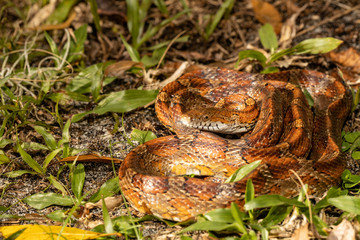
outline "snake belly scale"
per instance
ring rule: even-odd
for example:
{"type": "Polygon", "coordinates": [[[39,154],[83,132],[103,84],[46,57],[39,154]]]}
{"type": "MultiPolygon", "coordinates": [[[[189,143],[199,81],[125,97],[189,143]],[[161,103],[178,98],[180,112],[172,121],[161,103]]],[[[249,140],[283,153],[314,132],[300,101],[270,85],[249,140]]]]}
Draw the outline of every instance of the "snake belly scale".
{"type": "Polygon", "coordinates": [[[139,211],[174,221],[183,221],[214,209],[228,207],[233,202],[243,205],[247,178],[251,178],[254,185],[256,195],[271,194],[279,194],[289,197],[295,196],[300,192],[292,172],[296,172],[303,182],[309,185],[309,193],[319,197],[332,186],[337,185],[346,164],[345,158],[341,152],[341,129],[350,111],[352,100],[351,91],[340,77],[333,77],[319,72],[303,70],[292,70],[269,74],[250,74],[222,68],[209,68],[188,73],[165,86],[160,92],[156,101],[156,112],[159,120],[176,134],[155,139],[137,147],[127,155],[119,170],[120,185],[123,193],[132,206],[139,211]],[[223,182],[240,167],[261,159],[261,164],[244,179],[231,183],[223,182]],[[310,107],[303,91],[309,92],[315,104],[310,107]],[[225,138],[230,134],[236,138],[225,138]]]}

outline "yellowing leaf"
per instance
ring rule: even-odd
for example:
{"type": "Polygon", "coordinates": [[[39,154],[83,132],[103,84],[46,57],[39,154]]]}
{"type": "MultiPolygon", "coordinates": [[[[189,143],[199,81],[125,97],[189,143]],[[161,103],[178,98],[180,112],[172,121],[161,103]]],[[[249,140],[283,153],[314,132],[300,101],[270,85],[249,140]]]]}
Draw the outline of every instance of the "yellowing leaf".
{"type": "Polygon", "coordinates": [[[274,6],[269,3],[266,2],[261,0],[251,0],[251,2],[255,15],[255,16],[259,22],[264,23],[262,24],[268,23],[272,25],[276,33],[279,34],[281,30],[282,24],[282,17],[281,15],[274,6]]]}
{"type": "Polygon", "coordinates": [[[61,239],[75,240],[79,239],[94,239],[101,236],[101,234],[95,232],[82,230],[77,228],[64,227],[60,226],[35,225],[15,225],[13,226],[6,226],[0,227],[0,233],[6,238],[19,231],[25,228],[25,230],[15,239],[20,240],[47,240],[56,239],[61,232],[61,239]]]}

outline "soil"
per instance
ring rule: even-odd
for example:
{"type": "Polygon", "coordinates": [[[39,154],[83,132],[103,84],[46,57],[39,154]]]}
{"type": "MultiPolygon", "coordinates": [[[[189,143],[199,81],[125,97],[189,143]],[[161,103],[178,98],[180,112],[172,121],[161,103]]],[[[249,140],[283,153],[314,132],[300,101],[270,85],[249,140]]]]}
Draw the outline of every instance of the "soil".
{"type": "MultiPolygon", "coordinates": [[[[158,83],[170,76],[185,60],[193,67],[219,66],[233,68],[240,50],[252,48],[262,48],[257,31],[262,25],[257,19],[249,1],[236,1],[230,14],[222,20],[208,40],[203,39],[203,32],[206,27],[206,16],[215,14],[223,1],[185,1],[192,13],[182,16],[160,30],[155,36],[145,43],[144,47],[150,47],[165,41],[170,41],[182,32],[190,38],[185,43],[174,43],[166,54],[164,63],[153,75],[153,84],[158,83]]],[[[290,26],[296,33],[291,37],[289,46],[293,46],[305,39],[321,37],[333,37],[344,41],[337,51],[353,48],[360,53],[360,9],[358,0],[278,0],[269,2],[281,13],[283,24],[301,8],[306,6],[290,26]]],[[[100,155],[122,159],[139,143],[134,142],[132,147],[127,141],[133,128],[152,131],[159,137],[172,134],[157,119],[153,104],[124,114],[87,115],[81,122],[70,124],[71,147],[85,150],[81,153],[96,153],[100,155]],[[117,118],[123,119],[123,124],[114,132],[117,118]]],[[[97,63],[112,60],[116,61],[131,60],[121,40],[120,33],[129,41],[131,37],[127,29],[125,1],[98,0],[101,21],[102,33],[96,31],[87,2],[81,2],[75,6],[76,17],[70,27],[76,28],[85,23],[89,24],[84,59],[87,66],[97,63]]],[[[0,185],[3,191],[0,201],[2,206],[12,206],[5,214],[25,216],[28,220],[1,219],[0,225],[34,223],[58,224],[43,216],[62,207],[50,207],[43,210],[35,210],[19,200],[48,188],[49,191],[56,191],[46,178],[26,174],[19,178],[7,178],[0,175],[0,185]]],[[[340,66],[326,54],[294,58],[288,57],[279,62],[281,69],[290,68],[305,68],[329,73],[339,66],[349,75],[348,81],[355,88],[360,77],[359,72],[350,67],[340,66]]],[[[97,163],[84,163],[86,174],[84,192],[95,193],[102,184],[115,175],[111,164],[97,163]]],[[[182,227],[170,227],[158,220],[142,222],[143,236],[155,239],[180,239],[177,233],[182,227]]],[[[143,77],[129,72],[118,75],[116,80],[102,89],[102,94],[125,89],[134,89],[139,87],[154,88],[154,85],[145,84],[143,77]]],[[[60,112],[65,121],[74,114],[91,109],[96,105],[79,102],[73,102],[60,106],[60,112]]],[[[92,209],[88,215],[80,219],[74,226],[86,229],[90,229],[100,223],[102,219],[101,209],[92,209]]],[[[271,238],[281,239],[291,237],[296,229],[300,228],[304,220],[299,217],[293,222],[271,233],[271,238]]],[[[11,147],[5,151],[11,158],[12,164],[0,167],[2,173],[26,168],[19,154],[15,153],[11,147]]],[[[152,4],[148,14],[147,24],[157,25],[167,17],[152,4]]],[[[24,127],[19,130],[19,138],[24,141],[44,141],[33,129],[24,127]]],[[[39,118],[53,126],[53,133],[57,138],[61,138],[61,133],[54,117],[39,109],[39,118]]],[[[359,108],[357,108],[347,120],[345,131],[358,131],[360,127],[359,120],[359,108]]],[[[6,9],[4,15],[8,19],[5,25],[14,30],[14,23],[18,23],[20,30],[24,25],[12,9],[6,9]]],[[[183,9],[182,1],[169,0],[165,2],[168,9],[168,16],[172,16],[183,9]]],[[[245,61],[238,66],[240,71],[258,72],[261,67],[253,62],[245,61]]],[[[68,168],[64,167],[57,179],[70,188],[68,168]]],[[[64,30],[54,30],[49,32],[57,43],[62,44],[64,30]]],[[[109,211],[111,216],[127,215],[127,211],[123,205],[109,211]]],[[[190,235],[195,239],[212,239],[207,232],[195,232],[190,235]]],[[[49,167],[48,173],[56,176],[63,163],[56,163],[49,167]]],[[[38,150],[30,154],[41,163],[46,153],[38,150]]],[[[357,163],[350,160],[349,168],[357,173],[357,163]]],[[[22,1],[14,1],[15,6],[24,7],[22,1]]],[[[138,218],[142,215],[130,208],[132,214],[138,218]]],[[[141,55],[150,55],[152,51],[142,50],[141,55]]],[[[54,103],[47,102],[49,109],[54,109],[54,103]]],[[[331,212],[328,218],[339,215],[335,212],[331,212]]],[[[116,173],[120,164],[115,164],[116,173]]]]}

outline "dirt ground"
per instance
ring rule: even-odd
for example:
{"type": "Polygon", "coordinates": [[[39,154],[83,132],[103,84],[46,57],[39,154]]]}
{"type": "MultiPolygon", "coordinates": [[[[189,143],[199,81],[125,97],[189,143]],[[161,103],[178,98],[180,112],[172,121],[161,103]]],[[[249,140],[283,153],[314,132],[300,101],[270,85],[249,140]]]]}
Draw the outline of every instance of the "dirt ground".
{"type": "MultiPolygon", "coordinates": [[[[261,48],[258,32],[261,24],[257,19],[250,3],[242,0],[236,1],[230,15],[221,21],[207,41],[201,36],[206,24],[206,15],[215,14],[222,2],[217,0],[207,1],[202,0],[198,1],[185,0],[192,12],[177,19],[162,29],[146,43],[144,47],[150,47],[162,42],[174,39],[178,34],[190,35],[187,42],[173,44],[165,57],[165,64],[153,73],[154,84],[168,78],[185,60],[195,67],[218,66],[233,68],[240,50],[261,48]]],[[[287,24],[293,33],[283,45],[292,46],[306,39],[321,37],[332,37],[344,41],[337,51],[344,51],[351,48],[360,53],[360,9],[358,0],[278,0],[269,2],[282,14],[282,23],[287,24]],[[294,13],[299,15],[294,19],[294,13]]],[[[129,145],[124,137],[124,132],[128,137],[133,128],[152,131],[159,137],[172,134],[157,119],[153,104],[118,116],[123,119],[123,124],[116,133],[112,133],[117,120],[113,114],[98,115],[92,114],[77,123],[73,123],[70,128],[71,140],[71,148],[86,149],[83,153],[97,153],[101,155],[124,159],[133,146],[129,145]]],[[[102,0],[98,2],[103,37],[101,41],[93,23],[89,7],[86,2],[80,2],[75,7],[76,17],[70,27],[76,28],[84,23],[88,23],[88,39],[85,46],[85,64],[89,65],[110,60],[118,61],[131,59],[120,39],[119,32],[127,39],[131,39],[126,26],[126,10],[125,1],[102,0]]],[[[24,175],[20,178],[10,179],[0,175],[0,186],[9,186],[4,189],[0,201],[2,206],[15,205],[6,214],[25,216],[29,220],[2,219],[0,224],[21,224],[30,222],[52,224],[44,215],[60,208],[56,206],[37,211],[18,200],[44,190],[48,185],[47,180],[38,176],[24,175]]],[[[360,69],[352,66],[343,66],[328,54],[314,56],[288,57],[279,62],[281,69],[304,68],[330,73],[339,66],[343,69],[349,83],[355,89],[360,79],[360,69]]],[[[86,174],[84,192],[94,193],[107,180],[115,176],[111,164],[97,163],[84,163],[86,174]]],[[[180,227],[170,227],[159,221],[143,221],[143,237],[149,236],[154,239],[176,239],[180,227]]],[[[103,88],[102,94],[125,89],[134,89],[144,85],[144,78],[125,71],[115,81],[103,88]]],[[[62,106],[60,111],[66,121],[74,114],[91,109],[94,105],[77,102],[72,102],[66,106],[62,106]]],[[[88,230],[101,222],[102,214],[100,209],[93,209],[88,216],[74,225],[88,230]]],[[[291,227],[287,226],[271,235],[272,239],[282,239],[291,237],[295,229],[300,227],[302,220],[298,218],[291,227]]],[[[358,131],[360,127],[359,108],[349,118],[345,127],[345,131],[358,131]]],[[[24,128],[19,132],[20,138],[33,141],[42,141],[41,137],[31,128],[24,128]]],[[[147,21],[155,25],[165,18],[154,5],[150,10],[147,21]]],[[[184,8],[180,1],[169,0],[165,1],[170,17],[184,8]]],[[[60,138],[61,134],[53,117],[44,112],[39,112],[39,118],[45,120],[54,125],[54,133],[60,138]]],[[[260,66],[246,61],[240,64],[239,70],[255,72],[260,71],[260,66]]],[[[7,150],[16,163],[11,167],[11,171],[23,167],[20,156],[7,150]]],[[[111,216],[127,215],[127,210],[122,207],[118,207],[109,212],[111,216]]],[[[18,20],[10,9],[5,11],[9,26],[18,20]]],[[[62,42],[63,31],[55,30],[50,33],[56,42],[62,42]]],[[[193,239],[211,239],[206,232],[196,232],[192,234],[193,239]]],[[[68,172],[65,168],[60,177],[64,185],[70,186],[68,172]]],[[[61,164],[53,164],[48,171],[53,175],[57,174],[61,164]]],[[[33,157],[39,160],[45,156],[42,152],[36,152],[33,157]]],[[[137,211],[131,210],[133,216],[142,216],[137,211]]],[[[356,173],[357,164],[349,164],[356,173]]],[[[27,4],[20,1],[13,1],[17,5],[27,4]]],[[[340,213],[333,213],[329,218],[336,217],[340,213]]],[[[152,52],[144,50],[140,54],[149,54],[152,52]]],[[[1,172],[10,171],[1,166],[1,172]]],[[[279,33],[279,38],[286,35],[279,33]]],[[[120,167],[117,163],[116,170],[120,167]]]]}

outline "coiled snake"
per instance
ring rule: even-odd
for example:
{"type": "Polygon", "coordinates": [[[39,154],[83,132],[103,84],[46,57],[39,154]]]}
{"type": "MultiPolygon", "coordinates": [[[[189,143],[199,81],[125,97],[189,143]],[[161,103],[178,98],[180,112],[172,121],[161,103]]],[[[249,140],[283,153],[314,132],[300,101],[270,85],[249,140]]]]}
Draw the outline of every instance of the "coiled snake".
{"type": "Polygon", "coordinates": [[[340,77],[333,77],[315,71],[295,70],[269,74],[250,74],[222,68],[209,68],[188,73],[165,86],[160,92],[156,101],[156,113],[161,122],[177,134],[158,138],[137,147],[127,155],[120,168],[119,175],[122,192],[133,207],[141,212],[176,221],[183,221],[202,213],[218,208],[228,207],[231,202],[243,203],[247,178],[252,178],[256,195],[269,194],[279,194],[290,197],[298,195],[299,189],[293,175],[293,170],[308,185],[310,194],[317,196],[322,194],[332,186],[338,184],[346,163],[341,151],[341,129],[351,107],[352,99],[351,91],[340,77]],[[244,179],[231,183],[223,183],[237,168],[261,159],[261,164],[244,179]],[[314,102],[313,108],[310,107],[303,91],[310,93],[314,102]],[[229,134],[237,138],[228,138],[229,134]]]}

